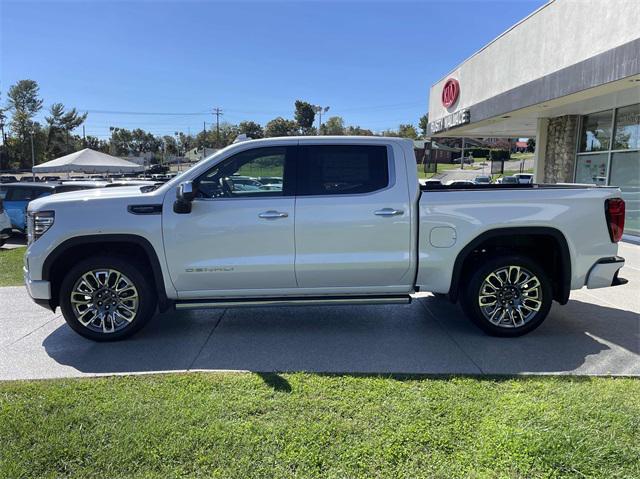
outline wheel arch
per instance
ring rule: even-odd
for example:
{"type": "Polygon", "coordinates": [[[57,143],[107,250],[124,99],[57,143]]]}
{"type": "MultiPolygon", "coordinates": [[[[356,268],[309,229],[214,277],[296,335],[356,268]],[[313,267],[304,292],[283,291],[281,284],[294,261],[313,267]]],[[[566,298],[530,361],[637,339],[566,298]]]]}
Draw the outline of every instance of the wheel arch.
{"type": "Polygon", "coordinates": [[[457,300],[465,272],[473,263],[476,258],[482,258],[483,254],[501,249],[505,251],[520,253],[533,259],[544,260],[544,267],[552,278],[554,294],[552,298],[561,304],[567,304],[571,287],[571,257],[569,248],[565,235],[559,230],[552,227],[505,227],[490,230],[480,234],[473,239],[460,251],[455,260],[449,292],[449,296],[452,302],[457,300]],[[556,247],[551,258],[545,257],[544,246],[552,245],[556,247]]]}
{"type": "Polygon", "coordinates": [[[114,253],[124,256],[135,257],[143,262],[149,267],[154,283],[154,288],[157,292],[159,311],[165,311],[171,306],[172,301],[168,299],[165,289],[163,275],[158,256],[154,248],[148,240],[141,236],[130,234],[99,234],[74,237],[63,242],[54,249],[47,257],[43,265],[42,279],[51,282],[51,289],[52,297],[48,304],[53,309],[60,305],[59,292],[59,287],[62,280],[62,273],[65,268],[81,259],[102,253],[114,253]]]}

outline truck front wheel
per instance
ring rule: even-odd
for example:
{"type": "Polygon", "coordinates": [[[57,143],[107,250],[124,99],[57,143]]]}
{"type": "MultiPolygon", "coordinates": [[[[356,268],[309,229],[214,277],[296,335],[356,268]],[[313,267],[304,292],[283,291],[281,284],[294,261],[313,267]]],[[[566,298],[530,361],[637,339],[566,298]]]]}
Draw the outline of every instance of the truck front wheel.
{"type": "Polygon", "coordinates": [[[487,333],[495,336],[512,337],[523,335],[535,329],[544,321],[550,310],[552,299],[551,280],[543,269],[527,257],[518,255],[492,257],[478,266],[469,281],[461,296],[461,304],[466,314],[473,322],[487,333]]]}
{"type": "Polygon", "coordinates": [[[61,283],[60,294],[60,305],[65,320],[74,331],[87,338],[97,341],[114,341],[130,336],[142,328],[155,312],[157,299],[154,289],[145,278],[145,266],[128,259],[115,256],[99,256],[84,260],[75,265],[66,275],[61,283]]]}

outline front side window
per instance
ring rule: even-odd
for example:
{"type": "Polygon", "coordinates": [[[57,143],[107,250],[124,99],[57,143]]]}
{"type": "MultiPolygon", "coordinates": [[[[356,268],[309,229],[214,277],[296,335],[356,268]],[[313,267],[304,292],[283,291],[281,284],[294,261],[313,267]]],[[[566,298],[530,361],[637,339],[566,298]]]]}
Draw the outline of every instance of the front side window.
{"type": "Polygon", "coordinates": [[[221,162],[206,173],[197,180],[198,196],[202,198],[232,198],[278,196],[283,196],[286,187],[285,174],[289,149],[285,147],[269,147],[253,149],[241,152],[221,162]]]}
{"type": "Polygon", "coordinates": [[[609,149],[611,142],[612,110],[596,113],[585,116],[583,118],[580,142],[580,152],[587,152],[604,151],[609,149]]]}
{"type": "Polygon", "coordinates": [[[298,195],[339,195],[368,193],[386,188],[389,183],[389,170],[386,146],[344,145],[318,145],[304,147],[300,167],[300,176],[298,190],[298,195]]]}

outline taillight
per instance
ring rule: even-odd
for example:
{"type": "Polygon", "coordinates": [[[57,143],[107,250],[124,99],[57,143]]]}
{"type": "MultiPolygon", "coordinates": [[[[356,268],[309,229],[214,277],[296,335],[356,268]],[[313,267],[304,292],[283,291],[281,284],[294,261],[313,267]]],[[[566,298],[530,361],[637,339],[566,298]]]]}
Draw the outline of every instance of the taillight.
{"type": "Polygon", "coordinates": [[[623,199],[619,198],[613,198],[605,200],[605,213],[610,236],[612,242],[619,242],[623,236],[625,217],[625,203],[623,199]]]}

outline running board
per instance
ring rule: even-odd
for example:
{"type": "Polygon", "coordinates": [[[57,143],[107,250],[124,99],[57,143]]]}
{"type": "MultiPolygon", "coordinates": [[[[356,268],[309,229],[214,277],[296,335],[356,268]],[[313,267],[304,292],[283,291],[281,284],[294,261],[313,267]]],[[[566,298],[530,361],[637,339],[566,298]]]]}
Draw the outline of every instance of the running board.
{"type": "Polygon", "coordinates": [[[409,304],[411,301],[411,296],[407,295],[395,295],[393,296],[342,296],[308,297],[260,298],[234,298],[215,300],[190,300],[176,301],[175,306],[175,310],[221,308],[250,307],[315,305],[365,305],[388,304],[409,304]]]}

